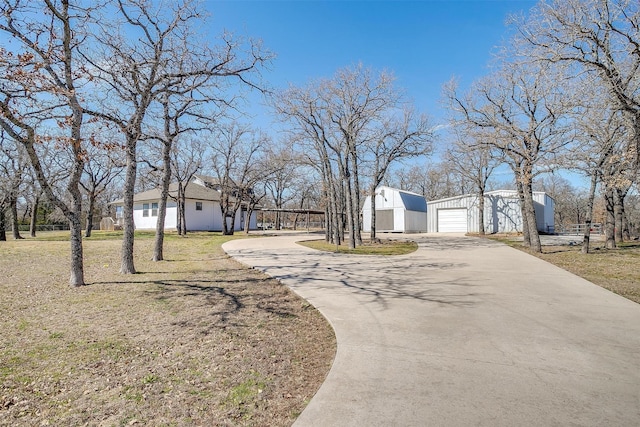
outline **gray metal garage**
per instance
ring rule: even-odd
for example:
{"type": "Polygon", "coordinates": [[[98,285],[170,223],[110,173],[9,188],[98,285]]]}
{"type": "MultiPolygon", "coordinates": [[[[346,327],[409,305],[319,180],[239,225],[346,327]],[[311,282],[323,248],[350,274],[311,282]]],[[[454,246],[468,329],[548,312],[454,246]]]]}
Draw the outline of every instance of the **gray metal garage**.
{"type": "MultiPolygon", "coordinates": [[[[479,222],[478,194],[467,194],[428,202],[427,227],[427,232],[479,232],[478,220],[479,222]]],[[[496,190],[485,194],[484,224],[486,233],[511,232],[522,232],[522,216],[519,198],[515,190],[496,190]]],[[[554,226],[554,210],[555,202],[549,195],[543,192],[534,192],[533,196],[536,213],[537,229],[542,232],[553,232],[554,226]]]]}

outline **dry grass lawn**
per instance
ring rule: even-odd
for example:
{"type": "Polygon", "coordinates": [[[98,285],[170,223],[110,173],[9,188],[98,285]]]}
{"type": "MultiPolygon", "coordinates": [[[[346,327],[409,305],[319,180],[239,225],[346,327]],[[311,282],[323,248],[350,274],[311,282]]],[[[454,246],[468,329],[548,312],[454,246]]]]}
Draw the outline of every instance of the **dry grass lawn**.
{"type": "Polygon", "coordinates": [[[606,249],[603,242],[596,241],[591,244],[591,250],[589,254],[581,254],[581,245],[567,246],[543,246],[543,254],[534,253],[522,247],[521,243],[517,243],[509,240],[499,239],[517,248],[538,257],[609,290],[640,304],[640,242],[635,241],[621,244],[617,249],[611,250],[606,249]]]}
{"type": "Polygon", "coordinates": [[[219,247],[228,239],[213,233],[191,234],[186,238],[167,236],[164,262],[151,262],[153,235],[144,233],[136,237],[136,265],[139,275],[119,275],[120,236],[96,233],[85,241],[85,273],[88,286],[74,289],[68,286],[69,245],[64,236],[43,233],[38,239],[0,242],[0,426],[116,426],[137,425],[162,426],[291,425],[327,375],[335,353],[335,339],[332,329],[318,312],[279,283],[228,258],[219,247]]]}

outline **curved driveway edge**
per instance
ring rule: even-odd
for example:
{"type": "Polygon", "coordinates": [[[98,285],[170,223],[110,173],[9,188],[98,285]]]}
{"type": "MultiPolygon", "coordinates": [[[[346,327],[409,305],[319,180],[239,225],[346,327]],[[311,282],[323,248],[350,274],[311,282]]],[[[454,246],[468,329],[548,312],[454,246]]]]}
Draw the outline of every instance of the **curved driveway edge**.
{"type": "Polygon", "coordinates": [[[222,247],[233,258],[277,278],[315,306],[331,322],[337,337],[337,355],[327,378],[294,426],[526,426],[627,426],[640,424],[640,306],[537,258],[495,242],[464,236],[414,235],[420,249],[406,256],[350,256],[319,252],[297,245],[295,241],[319,236],[288,235],[275,237],[233,240],[222,247]]]}

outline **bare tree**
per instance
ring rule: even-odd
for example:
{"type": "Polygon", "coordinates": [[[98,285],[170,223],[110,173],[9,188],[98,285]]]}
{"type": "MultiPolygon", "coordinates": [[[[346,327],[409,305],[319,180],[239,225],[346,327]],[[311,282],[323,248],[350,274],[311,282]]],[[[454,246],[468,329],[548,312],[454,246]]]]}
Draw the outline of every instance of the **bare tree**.
{"type": "MultiPolygon", "coordinates": [[[[393,76],[386,72],[376,72],[361,65],[339,69],[332,78],[313,82],[304,88],[291,88],[277,97],[275,107],[280,117],[291,124],[292,140],[299,141],[304,155],[309,156],[311,152],[302,147],[311,146],[315,157],[309,162],[317,164],[323,178],[323,186],[328,197],[336,245],[340,243],[342,213],[346,214],[347,227],[350,232],[349,244],[352,249],[362,243],[360,218],[361,170],[367,166],[367,151],[374,154],[377,146],[379,154],[388,158],[381,158],[377,172],[388,167],[383,166],[389,158],[394,159],[392,140],[396,145],[404,138],[397,132],[402,126],[402,119],[384,131],[385,123],[389,124],[391,112],[402,107],[402,93],[393,86],[393,76]],[[390,151],[382,153],[386,148],[390,151]],[[340,209],[343,204],[346,209],[340,209]]],[[[406,130],[410,136],[400,144],[409,153],[408,146],[419,140],[410,128],[413,123],[406,130]]],[[[379,174],[363,172],[372,177],[379,174]]],[[[373,160],[368,165],[375,165],[373,160]]]]}
{"type": "Polygon", "coordinates": [[[423,164],[414,165],[408,168],[403,168],[396,170],[392,176],[386,179],[389,185],[420,194],[430,201],[441,199],[471,192],[474,186],[463,177],[452,170],[446,162],[436,162],[430,161],[423,164]]]}
{"type": "Polygon", "coordinates": [[[177,185],[177,190],[176,195],[170,197],[175,198],[177,206],[177,230],[179,235],[186,236],[187,232],[187,227],[185,211],[186,203],[186,191],[195,174],[202,169],[203,163],[203,153],[205,149],[205,144],[199,139],[190,139],[184,138],[175,140],[171,149],[170,168],[173,177],[176,181],[177,185]]]}
{"type": "Polygon", "coordinates": [[[83,146],[82,128],[84,117],[84,110],[80,102],[78,81],[87,74],[79,63],[76,49],[83,36],[83,26],[91,12],[90,8],[79,8],[71,6],[68,0],[45,0],[42,6],[16,0],[4,0],[0,8],[0,30],[11,37],[19,46],[20,51],[10,51],[4,47],[0,48],[0,73],[3,83],[0,89],[0,125],[10,137],[20,144],[26,151],[40,186],[52,203],[61,210],[69,222],[71,231],[71,272],[70,285],[75,286],[84,285],[81,215],[82,199],[79,183],[84,166],[85,152],[83,146]],[[73,154],[73,163],[67,168],[70,172],[66,188],[67,199],[56,194],[49,182],[37,149],[39,142],[55,139],[59,144],[68,146],[73,154]]]}
{"type": "MultiPolygon", "coordinates": [[[[447,166],[473,184],[478,196],[478,230],[481,235],[485,235],[485,223],[484,219],[485,201],[485,193],[487,189],[488,182],[495,168],[504,162],[503,156],[501,152],[496,155],[492,150],[491,145],[477,140],[475,133],[465,133],[463,129],[469,129],[464,127],[454,132],[454,140],[445,153],[445,162],[447,166]]],[[[488,137],[485,135],[479,137],[488,137]]]]}
{"type": "Polygon", "coordinates": [[[117,0],[116,5],[123,22],[119,25],[103,25],[103,30],[96,35],[96,43],[104,49],[97,55],[93,52],[87,52],[84,57],[90,61],[95,71],[94,78],[105,89],[100,92],[102,109],[89,111],[92,115],[110,121],[125,135],[126,157],[127,161],[124,192],[124,234],[122,252],[121,272],[125,274],[135,273],[133,258],[134,236],[133,209],[133,198],[137,172],[137,145],[144,135],[145,120],[154,103],[162,98],[168,90],[174,91],[192,84],[194,77],[213,79],[232,77],[252,87],[258,87],[248,79],[270,56],[262,51],[259,43],[251,42],[244,53],[240,43],[227,34],[223,36],[223,44],[215,49],[202,43],[202,38],[192,35],[192,26],[203,21],[196,4],[188,0],[155,6],[144,0],[117,0]],[[139,41],[125,38],[127,31],[141,35],[139,41]]]}
{"type": "Polygon", "coordinates": [[[110,141],[109,142],[94,137],[93,144],[87,147],[87,160],[84,166],[84,170],[83,177],[80,182],[80,185],[86,194],[88,203],[85,233],[85,237],[91,237],[93,226],[93,217],[95,213],[97,200],[107,189],[111,183],[119,177],[124,168],[124,160],[118,144],[110,141]]]}
{"type": "MultiPolygon", "coordinates": [[[[632,177],[640,160],[640,80],[638,76],[640,69],[640,6],[636,0],[565,0],[561,1],[540,2],[528,18],[514,16],[512,20],[518,31],[515,45],[520,53],[534,59],[562,65],[570,79],[585,80],[592,76],[587,94],[594,90],[601,93],[598,86],[602,86],[609,98],[605,111],[622,114],[630,124],[630,138],[616,151],[599,152],[599,165],[590,165],[604,168],[597,172],[615,176],[620,174],[603,155],[608,152],[607,157],[626,157],[631,152],[633,164],[630,168],[632,177]]],[[[622,226],[620,213],[624,203],[625,185],[614,186],[610,180],[605,192],[608,208],[607,247],[615,247],[614,229],[616,220],[622,226]]],[[[588,252],[589,236],[585,235],[582,252],[588,252]]],[[[593,194],[598,177],[592,175],[591,184],[593,194]]],[[[624,236],[618,235],[619,240],[624,236]]]]}
{"type": "MultiPolygon", "coordinates": [[[[377,241],[376,234],[376,215],[375,190],[383,181],[391,165],[401,160],[429,154],[432,150],[433,135],[426,116],[416,117],[412,108],[405,108],[400,117],[392,114],[380,121],[378,130],[368,145],[370,151],[371,159],[368,168],[371,172],[370,177],[370,186],[369,190],[371,205],[371,227],[370,238],[371,242],[377,241]]],[[[386,109],[392,109],[397,105],[389,104],[386,109]]]]}
{"type": "Polygon", "coordinates": [[[611,249],[616,247],[614,232],[615,224],[616,189],[630,186],[631,182],[625,178],[626,173],[635,163],[635,154],[629,152],[629,129],[623,113],[611,107],[609,100],[605,91],[598,90],[598,86],[593,86],[591,81],[591,90],[581,97],[586,102],[585,107],[579,110],[580,115],[575,118],[576,127],[579,131],[578,136],[579,145],[568,154],[569,164],[589,178],[590,186],[586,209],[585,230],[581,253],[589,253],[591,225],[593,216],[594,201],[598,184],[604,184],[605,199],[612,203],[606,203],[608,215],[605,227],[606,247],[611,249]]]}
{"type": "Polygon", "coordinates": [[[571,224],[581,224],[587,221],[588,200],[589,196],[584,190],[575,187],[568,179],[557,173],[553,173],[547,175],[536,181],[534,190],[547,192],[555,200],[554,207],[555,227],[556,231],[565,228],[571,224]]]}
{"type": "Polygon", "coordinates": [[[559,0],[539,3],[528,18],[516,18],[512,20],[519,32],[518,40],[523,47],[523,53],[528,56],[555,63],[565,64],[578,74],[584,71],[595,74],[608,89],[618,109],[629,116],[634,134],[634,146],[637,155],[640,149],[640,80],[638,76],[640,70],[640,6],[636,0],[559,0]]]}
{"type": "Polygon", "coordinates": [[[570,108],[566,103],[566,98],[558,86],[553,84],[555,80],[550,68],[542,65],[522,64],[504,62],[499,70],[492,75],[476,82],[469,94],[461,98],[456,92],[455,83],[449,84],[445,89],[445,95],[449,102],[449,107],[455,115],[458,125],[470,127],[480,135],[484,129],[488,135],[477,140],[479,144],[488,146],[502,153],[516,177],[516,184],[521,201],[523,225],[524,244],[536,252],[541,252],[541,245],[537,228],[532,189],[534,177],[545,170],[545,162],[551,162],[572,139],[563,120],[570,108]]]}
{"type": "Polygon", "coordinates": [[[246,206],[246,213],[244,225],[244,231],[246,235],[250,232],[251,222],[251,218],[259,204],[263,202],[267,195],[264,183],[257,182],[253,187],[251,192],[247,192],[245,200],[246,206]]]}
{"type": "Polygon", "coordinates": [[[0,241],[6,241],[6,216],[7,210],[11,204],[11,200],[17,197],[14,193],[17,187],[15,182],[16,178],[15,167],[19,153],[19,147],[13,143],[13,141],[5,137],[5,132],[0,129],[0,241]]]}
{"type": "Polygon", "coordinates": [[[276,96],[274,102],[274,108],[282,121],[290,124],[289,133],[306,164],[316,169],[322,178],[322,188],[323,198],[326,202],[325,207],[325,239],[339,246],[342,241],[343,237],[342,209],[339,186],[342,182],[335,172],[336,167],[334,161],[330,155],[329,138],[331,138],[329,124],[324,114],[322,101],[317,92],[319,82],[303,88],[291,87],[276,96]]]}
{"type": "MultiPolygon", "coordinates": [[[[160,188],[161,192],[156,229],[153,260],[158,261],[163,260],[165,220],[171,180],[173,174],[171,156],[176,141],[182,136],[202,130],[202,125],[197,125],[192,119],[199,117],[198,107],[206,101],[196,98],[192,95],[204,86],[207,81],[196,76],[189,85],[186,81],[184,87],[179,87],[165,92],[159,101],[162,107],[162,119],[163,125],[161,130],[151,134],[150,138],[160,141],[161,145],[161,166],[155,166],[148,159],[144,160],[155,170],[161,171],[162,175],[160,188]]],[[[184,197],[180,204],[182,208],[180,219],[184,219],[184,197]]],[[[186,233],[186,225],[181,223],[179,229],[182,234],[186,233]]],[[[194,174],[199,167],[193,169],[194,174]]],[[[192,173],[187,181],[191,179],[192,173]]],[[[184,196],[184,192],[180,193],[184,196]]]]}
{"type": "Polygon", "coordinates": [[[275,229],[280,230],[282,222],[282,210],[287,202],[291,200],[293,196],[290,191],[294,181],[298,173],[296,166],[299,162],[292,150],[286,143],[276,148],[271,148],[266,151],[266,156],[265,163],[269,165],[270,170],[266,171],[265,187],[276,209],[275,216],[275,229]]]}
{"type": "Polygon", "coordinates": [[[0,163],[0,176],[2,176],[2,194],[0,197],[0,207],[3,211],[3,216],[7,209],[11,215],[11,224],[13,239],[23,239],[19,231],[18,200],[22,193],[26,177],[28,173],[28,158],[23,148],[9,138],[5,138],[5,133],[0,130],[0,153],[2,161],[0,163]]]}
{"type": "MultiPolygon", "coordinates": [[[[220,193],[220,204],[222,217],[223,235],[233,235],[237,213],[250,198],[254,186],[260,179],[260,158],[269,142],[266,136],[246,125],[232,121],[221,125],[215,130],[209,143],[212,157],[211,163],[215,176],[218,180],[217,189],[220,193]]],[[[245,218],[246,222],[250,218],[245,218]]]]}

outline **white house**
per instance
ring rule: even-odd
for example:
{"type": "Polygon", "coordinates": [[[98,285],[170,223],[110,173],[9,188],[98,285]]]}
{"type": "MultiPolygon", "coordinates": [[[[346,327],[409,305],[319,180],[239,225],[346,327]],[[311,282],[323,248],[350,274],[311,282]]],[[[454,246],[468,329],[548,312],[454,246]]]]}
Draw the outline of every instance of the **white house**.
{"type": "MultiPolygon", "coordinates": [[[[477,194],[468,194],[429,202],[429,208],[427,226],[427,232],[479,232],[479,198],[477,194]]],[[[486,233],[522,232],[522,217],[519,198],[516,190],[498,190],[485,193],[484,224],[486,233]]],[[[555,202],[546,192],[534,192],[533,196],[536,215],[537,229],[541,232],[552,233],[554,229],[554,216],[555,202]]]]}
{"type": "MultiPolygon", "coordinates": [[[[185,193],[185,214],[187,231],[222,231],[222,214],[220,206],[220,192],[206,185],[214,183],[214,179],[209,177],[195,176],[192,182],[187,185],[185,193]]],[[[156,225],[160,200],[160,188],[134,194],[134,223],[137,230],[155,229],[156,225]]],[[[178,185],[175,183],[170,185],[164,229],[168,230],[177,228],[177,197],[178,185]]],[[[243,230],[247,214],[246,209],[243,205],[236,215],[234,227],[236,231],[243,230]]],[[[116,216],[116,223],[121,223],[122,219],[124,199],[120,199],[110,203],[115,206],[116,216]]],[[[250,229],[256,229],[256,213],[252,212],[249,225],[250,229]]]]}
{"type": "MultiPolygon", "coordinates": [[[[376,208],[376,232],[403,232],[410,233],[425,232],[427,229],[427,203],[425,198],[418,194],[385,186],[376,189],[375,210],[376,208]]],[[[371,232],[371,196],[367,196],[362,209],[363,219],[363,231],[367,232],[371,232]]]]}

